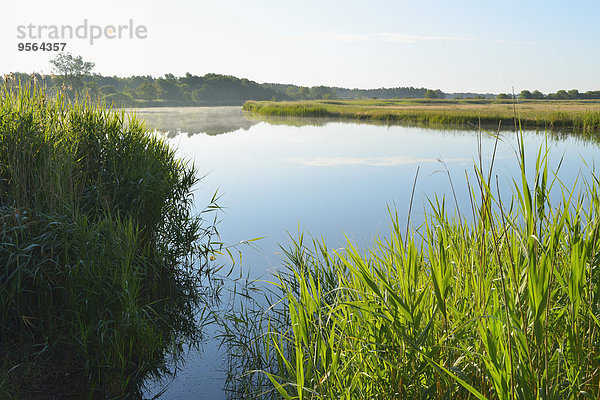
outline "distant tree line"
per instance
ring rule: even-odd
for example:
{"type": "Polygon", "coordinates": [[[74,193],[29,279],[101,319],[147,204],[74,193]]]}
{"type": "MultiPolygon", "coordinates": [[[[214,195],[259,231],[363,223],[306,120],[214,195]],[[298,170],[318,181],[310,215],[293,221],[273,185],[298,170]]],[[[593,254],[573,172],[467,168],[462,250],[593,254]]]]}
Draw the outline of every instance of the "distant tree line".
{"type": "Polygon", "coordinates": [[[446,94],[445,98],[450,99],[464,100],[465,99],[479,100],[492,99],[496,98],[496,94],[486,93],[461,92],[463,93],[454,93],[446,94]]]}
{"type": "MultiPolygon", "coordinates": [[[[538,90],[528,91],[530,90],[522,90],[517,97],[520,99],[538,99],[561,100],[577,100],[596,99],[600,99],[600,91],[593,91],[579,92],[576,88],[571,90],[559,90],[555,93],[544,94],[538,90]]],[[[509,94],[501,93],[496,96],[497,99],[510,99],[513,97],[509,94]]]]}
{"type": "Polygon", "coordinates": [[[263,85],[270,87],[280,93],[285,93],[289,100],[302,100],[325,99],[335,98],[338,99],[389,99],[412,98],[428,98],[427,92],[430,92],[429,98],[445,98],[447,95],[440,90],[432,90],[424,88],[404,87],[369,89],[353,89],[338,87],[318,86],[310,87],[299,86],[288,84],[280,84],[268,83],[263,85]]]}
{"type": "Polygon", "coordinates": [[[177,77],[168,73],[164,77],[140,76],[122,77],[91,74],[79,77],[78,81],[65,79],[63,75],[51,75],[12,73],[13,80],[23,83],[34,82],[45,87],[47,92],[53,93],[59,91],[65,93],[70,97],[81,96],[89,96],[110,103],[128,106],[225,105],[240,105],[245,101],[250,99],[259,100],[276,100],[289,99],[285,95],[250,80],[225,75],[209,74],[202,76],[196,76],[189,73],[182,77],[177,77]]]}
{"type": "MultiPolygon", "coordinates": [[[[440,90],[410,87],[381,88],[377,89],[351,89],[338,87],[320,86],[307,87],[289,84],[259,83],[248,79],[211,73],[203,76],[198,76],[187,73],[182,78],[167,73],[163,77],[141,76],[121,77],[100,75],[91,72],[95,65],[69,53],[60,53],[51,61],[53,73],[49,75],[16,73],[11,74],[11,81],[23,84],[35,83],[44,87],[49,93],[60,92],[69,97],[85,96],[121,106],[240,105],[249,100],[309,100],[332,99],[390,99],[413,98],[440,99],[481,99],[494,98],[493,94],[461,93],[445,93],[440,90]]],[[[570,90],[560,90],[555,93],[544,94],[538,90],[522,90],[518,96],[519,99],[549,99],[553,100],[584,99],[600,99],[600,91],[589,91],[582,93],[575,89],[570,90]]],[[[498,99],[511,99],[511,95],[501,93],[494,97],[498,99]]]]}
{"type": "Polygon", "coordinates": [[[440,90],[407,87],[371,89],[352,89],[323,86],[306,87],[289,84],[261,84],[251,80],[237,77],[210,73],[203,76],[198,76],[187,73],[182,77],[177,77],[172,74],[167,74],[162,77],[142,76],[119,77],[94,74],[67,76],[55,74],[50,75],[17,73],[12,73],[14,80],[26,83],[31,81],[46,87],[47,91],[53,93],[59,91],[66,93],[71,97],[84,95],[118,105],[131,106],[224,105],[240,105],[247,100],[270,100],[274,101],[291,100],[345,99],[358,98],[368,99],[419,98],[443,99],[447,95],[440,90]]]}
{"type": "Polygon", "coordinates": [[[384,99],[401,98],[419,98],[442,99],[447,95],[440,90],[406,87],[371,89],[351,89],[323,86],[310,87],[293,85],[264,83],[260,84],[254,81],[238,77],[210,73],[203,76],[198,76],[187,73],[182,77],[177,77],[172,74],[166,74],[162,77],[142,76],[121,77],[113,76],[104,76],[92,73],[95,63],[83,61],[82,56],[75,56],[69,53],[60,53],[51,61],[53,73],[49,75],[16,73],[11,74],[11,81],[21,84],[39,84],[51,93],[60,92],[71,98],[84,96],[123,106],[149,106],[206,105],[240,105],[249,100],[313,100],[339,98],[380,98],[384,99]]]}
{"type": "Polygon", "coordinates": [[[350,89],[335,87],[334,89],[338,98],[346,99],[355,98],[376,98],[383,99],[406,98],[425,98],[428,89],[424,88],[404,87],[369,89],[350,89]]]}

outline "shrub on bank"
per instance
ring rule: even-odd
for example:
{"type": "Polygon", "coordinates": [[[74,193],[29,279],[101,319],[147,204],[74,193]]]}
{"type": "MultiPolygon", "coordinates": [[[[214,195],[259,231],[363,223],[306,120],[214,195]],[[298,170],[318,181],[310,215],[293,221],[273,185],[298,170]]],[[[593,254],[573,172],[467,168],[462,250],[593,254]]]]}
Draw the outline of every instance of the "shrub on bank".
{"type": "Polygon", "coordinates": [[[216,228],[193,213],[191,190],[197,179],[194,167],[176,158],[173,150],[161,139],[148,133],[139,120],[87,101],[69,102],[59,96],[50,99],[38,88],[5,88],[0,92],[0,355],[0,391],[29,398],[41,393],[90,393],[112,396],[137,393],[144,378],[166,372],[168,361],[176,358],[184,343],[197,344],[202,332],[195,314],[213,294],[207,285],[210,275],[207,258],[213,250],[210,238],[216,228]]]}

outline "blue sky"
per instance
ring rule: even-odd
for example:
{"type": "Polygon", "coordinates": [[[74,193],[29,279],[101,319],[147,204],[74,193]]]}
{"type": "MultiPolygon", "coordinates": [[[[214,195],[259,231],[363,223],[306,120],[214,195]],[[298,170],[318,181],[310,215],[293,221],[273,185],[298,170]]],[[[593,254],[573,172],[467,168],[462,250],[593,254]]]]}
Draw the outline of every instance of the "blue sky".
{"type": "Polygon", "coordinates": [[[35,40],[17,39],[17,25],[81,25],[84,19],[103,27],[125,23],[130,19],[147,27],[148,35],[145,39],[99,39],[92,45],[84,39],[67,39],[67,50],[96,63],[95,71],[105,75],[144,75],[221,73],[250,78],[256,81],[367,88],[401,86],[423,86],[447,91],[502,92],[539,89],[544,92],[575,88],[581,91],[600,89],[600,26],[597,21],[600,14],[600,2],[590,1],[375,1],[314,1],[203,1],[181,0],[159,1],[117,1],[87,2],[68,0],[57,0],[50,2],[9,0],[8,11],[0,15],[0,51],[8,56],[0,59],[0,72],[21,71],[50,71],[49,59],[56,53],[16,51],[18,43],[35,40]]]}

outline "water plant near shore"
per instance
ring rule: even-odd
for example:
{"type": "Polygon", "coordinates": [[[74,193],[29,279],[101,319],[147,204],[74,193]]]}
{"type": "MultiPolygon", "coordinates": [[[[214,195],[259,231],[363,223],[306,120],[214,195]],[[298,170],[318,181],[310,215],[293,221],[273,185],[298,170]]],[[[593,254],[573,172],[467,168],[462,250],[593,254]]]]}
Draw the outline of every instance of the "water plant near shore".
{"type": "MultiPolygon", "coordinates": [[[[309,101],[287,102],[247,101],[243,106],[244,110],[266,116],[317,117],[380,121],[424,125],[435,127],[457,126],[462,127],[469,126],[473,127],[482,126],[495,127],[499,125],[508,128],[513,127],[514,112],[511,104],[498,104],[490,102],[463,102],[456,100],[417,101],[413,100],[342,100],[338,101],[309,101]]],[[[600,105],[596,102],[579,102],[555,104],[549,101],[540,101],[525,104],[519,108],[519,118],[523,127],[530,129],[536,128],[545,129],[566,129],[584,133],[597,132],[600,128],[600,105]]]]}
{"type": "Polygon", "coordinates": [[[265,288],[265,284],[237,287],[242,305],[231,310],[222,327],[222,343],[229,348],[232,398],[343,399],[443,398],[466,399],[553,399],[598,398],[600,394],[600,355],[598,348],[600,321],[600,181],[592,174],[581,177],[578,186],[568,187],[549,171],[547,153],[543,148],[533,163],[527,162],[521,137],[517,142],[520,173],[512,182],[512,197],[501,192],[493,168],[476,165],[468,185],[471,201],[466,213],[449,214],[444,199],[433,198],[424,224],[405,232],[396,214],[392,215],[389,237],[377,240],[371,249],[363,252],[349,243],[345,249],[331,250],[322,242],[307,243],[302,235],[285,254],[285,265],[266,286],[271,294],[257,301],[251,291],[265,288]]]}
{"type": "Polygon", "coordinates": [[[176,158],[174,150],[163,140],[149,133],[137,119],[86,100],[70,103],[59,94],[49,99],[39,87],[4,87],[0,93],[0,355],[0,395],[33,398],[50,394],[59,397],[136,397],[145,378],[167,373],[186,345],[198,346],[202,332],[197,313],[216,296],[216,287],[210,285],[212,275],[208,261],[216,245],[213,240],[216,230],[212,220],[206,222],[204,213],[218,209],[214,197],[203,213],[193,212],[191,189],[198,180],[194,166],[176,158]]]}

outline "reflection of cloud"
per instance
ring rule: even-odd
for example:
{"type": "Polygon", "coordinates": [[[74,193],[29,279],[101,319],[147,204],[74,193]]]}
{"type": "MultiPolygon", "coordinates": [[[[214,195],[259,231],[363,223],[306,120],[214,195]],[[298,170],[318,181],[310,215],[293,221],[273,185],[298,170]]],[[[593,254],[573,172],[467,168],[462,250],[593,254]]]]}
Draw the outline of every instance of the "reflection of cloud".
{"type": "Polygon", "coordinates": [[[308,34],[303,36],[306,40],[320,42],[359,42],[363,41],[378,42],[412,43],[420,41],[434,40],[457,41],[472,40],[472,37],[438,36],[425,36],[410,34],[387,32],[362,34],[346,33],[321,32],[321,33],[308,34]]]}
{"type": "Polygon", "coordinates": [[[520,41],[501,39],[496,39],[498,40],[494,40],[494,42],[499,43],[517,44],[520,45],[535,45],[536,43],[537,42],[529,41],[520,41]]]}
{"type": "MultiPolygon", "coordinates": [[[[323,157],[301,158],[293,158],[289,161],[300,163],[309,166],[325,167],[330,166],[368,165],[369,166],[392,166],[407,165],[421,163],[438,162],[440,159],[428,158],[419,158],[411,156],[398,156],[394,157],[372,157],[368,158],[358,157],[323,157]]],[[[452,159],[445,159],[444,162],[459,162],[470,161],[469,159],[459,158],[454,158],[452,159]]]]}

